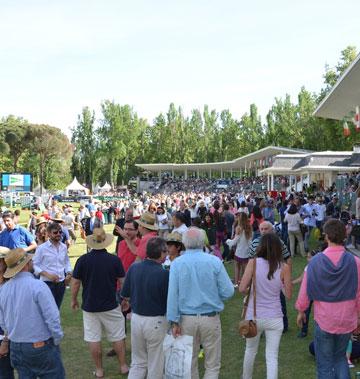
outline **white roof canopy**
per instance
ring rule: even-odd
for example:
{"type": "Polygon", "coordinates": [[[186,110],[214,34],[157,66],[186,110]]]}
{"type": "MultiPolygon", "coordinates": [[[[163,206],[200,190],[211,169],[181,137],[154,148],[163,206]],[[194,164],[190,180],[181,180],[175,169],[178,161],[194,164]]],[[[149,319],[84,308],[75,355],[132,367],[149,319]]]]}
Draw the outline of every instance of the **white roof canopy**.
{"type": "Polygon", "coordinates": [[[360,105],[360,53],[339,79],[326,97],[322,101],[317,108],[314,113],[315,116],[330,119],[341,120],[345,117],[352,117],[355,111],[355,107],[360,105]]]}
{"type": "Polygon", "coordinates": [[[104,190],[107,191],[112,189],[110,188],[112,188],[110,184],[106,181],[106,183],[104,184],[105,185],[99,188],[100,190],[104,190]]]}
{"type": "Polygon", "coordinates": [[[250,162],[279,154],[286,153],[307,153],[308,151],[299,149],[271,146],[269,146],[254,152],[230,161],[206,163],[190,163],[186,164],[170,163],[146,164],[136,164],[136,166],[148,171],[153,171],[157,172],[162,171],[180,170],[182,171],[187,170],[192,171],[201,170],[205,171],[212,170],[218,170],[243,169],[248,166],[250,162]]]}

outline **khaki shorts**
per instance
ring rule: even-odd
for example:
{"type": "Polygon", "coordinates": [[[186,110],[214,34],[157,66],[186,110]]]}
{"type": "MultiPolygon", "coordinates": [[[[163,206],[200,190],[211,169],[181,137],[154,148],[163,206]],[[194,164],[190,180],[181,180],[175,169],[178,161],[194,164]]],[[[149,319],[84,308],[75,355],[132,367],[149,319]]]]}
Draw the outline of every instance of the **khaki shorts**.
{"type": "Polygon", "coordinates": [[[100,342],[102,338],[102,330],[104,329],[108,342],[115,342],[120,341],[126,338],[125,331],[125,320],[119,305],[118,307],[112,310],[104,312],[89,312],[83,311],[84,339],[87,342],[100,342]]]}

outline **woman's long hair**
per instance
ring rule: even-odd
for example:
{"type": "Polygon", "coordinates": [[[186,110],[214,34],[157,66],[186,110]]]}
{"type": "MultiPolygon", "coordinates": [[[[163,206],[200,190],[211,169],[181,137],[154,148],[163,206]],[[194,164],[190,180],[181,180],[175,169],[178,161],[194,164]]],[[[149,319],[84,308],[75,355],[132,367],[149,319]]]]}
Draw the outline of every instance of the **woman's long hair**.
{"type": "Polygon", "coordinates": [[[254,218],[258,219],[262,219],[263,217],[261,210],[259,206],[254,206],[252,213],[253,213],[254,218]]]}
{"type": "Polygon", "coordinates": [[[281,241],[277,235],[273,233],[267,233],[261,237],[260,243],[257,249],[257,257],[261,257],[268,261],[269,267],[269,271],[267,277],[270,281],[272,279],[276,270],[280,268],[281,263],[283,262],[282,249],[281,241]]]}
{"type": "Polygon", "coordinates": [[[238,226],[244,231],[246,239],[249,240],[252,236],[252,229],[249,218],[248,217],[246,213],[242,212],[239,215],[238,222],[238,226]]]}

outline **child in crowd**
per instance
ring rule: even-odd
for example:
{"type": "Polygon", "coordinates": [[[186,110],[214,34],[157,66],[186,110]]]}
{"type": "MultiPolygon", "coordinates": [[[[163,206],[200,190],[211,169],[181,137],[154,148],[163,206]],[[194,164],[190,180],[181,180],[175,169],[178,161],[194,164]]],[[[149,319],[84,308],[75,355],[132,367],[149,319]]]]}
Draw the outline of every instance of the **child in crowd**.
{"type": "Polygon", "coordinates": [[[234,256],[235,262],[234,283],[236,289],[245,271],[246,266],[248,262],[248,256],[247,252],[250,244],[252,240],[252,228],[250,224],[249,219],[246,213],[240,213],[237,219],[237,225],[235,231],[235,235],[233,239],[228,239],[226,242],[230,248],[237,246],[236,247],[235,254],[234,256]]]}

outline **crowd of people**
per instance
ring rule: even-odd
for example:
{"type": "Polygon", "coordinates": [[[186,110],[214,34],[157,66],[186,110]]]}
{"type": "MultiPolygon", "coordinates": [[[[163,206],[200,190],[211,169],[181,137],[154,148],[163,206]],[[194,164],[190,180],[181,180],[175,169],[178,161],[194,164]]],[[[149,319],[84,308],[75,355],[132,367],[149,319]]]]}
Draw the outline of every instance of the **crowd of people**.
{"type": "Polygon", "coordinates": [[[286,299],[291,299],[293,283],[302,283],[296,305],[298,311],[299,339],[307,336],[311,307],[314,307],[315,334],[311,352],[315,353],[318,378],[349,378],[351,334],[356,334],[358,315],[360,311],[360,260],[346,250],[346,245],[357,245],[357,221],[360,217],[360,194],[355,214],[344,212],[336,194],[315,196],[292,192],[286,195],[270,193],[184,190],[179,188],[172,193],[134,194],[126,193],[122,200],[97,203],[92,199],[77,209],[54,201],[40,213],[32,212],[27,228],[19,225],[18,215],[10,211],[2,212],[0,242],[0,378],[12,379],[16,370],[20,378],[66,378],[59,346],[63,334],[59,312],[67,285],[71,287],[71,306],[74,311],[80,308],[78,299],[81,288],[84,335],[95,367],[94,377],[104,378],[101,343],[103,331],[114,348],[107,354],[117,356],[120,374],[128,374],[130,378],[163,378],[165,363],[162,345],[169,327],[174,338],[184,335],[193,336],[191,378],[198,378],[198,353],[204,351],[205,379],[218,378],[220,374],[222,333],[220,317],[225,301],[233,296],[235,290],[249,296],[248,307],[243,319],[256,321],[257,335],[247,339],[243,365],[243,379],[251,378],[261,335],[265,333],[267,378],[278,378],[278,353],[283,333],[288,329],[286,299]],[[80,236],[85,239],[87,249],[72,269],[67,250],[80,236]],[[309,262],[302,276],[292,281],[292,261],[296,255],[307,257],[309,262]],[[125,361],[126,318],[131,318],[131,363],[125,361]],[[104,224],[114,224],[112,233],[106,233],[104,224]],[[112,243],[117,236],[115,254],[108,250],[112,243]],[[234,262],[234,273],[229,275],[228,262],[234,262]]]}

